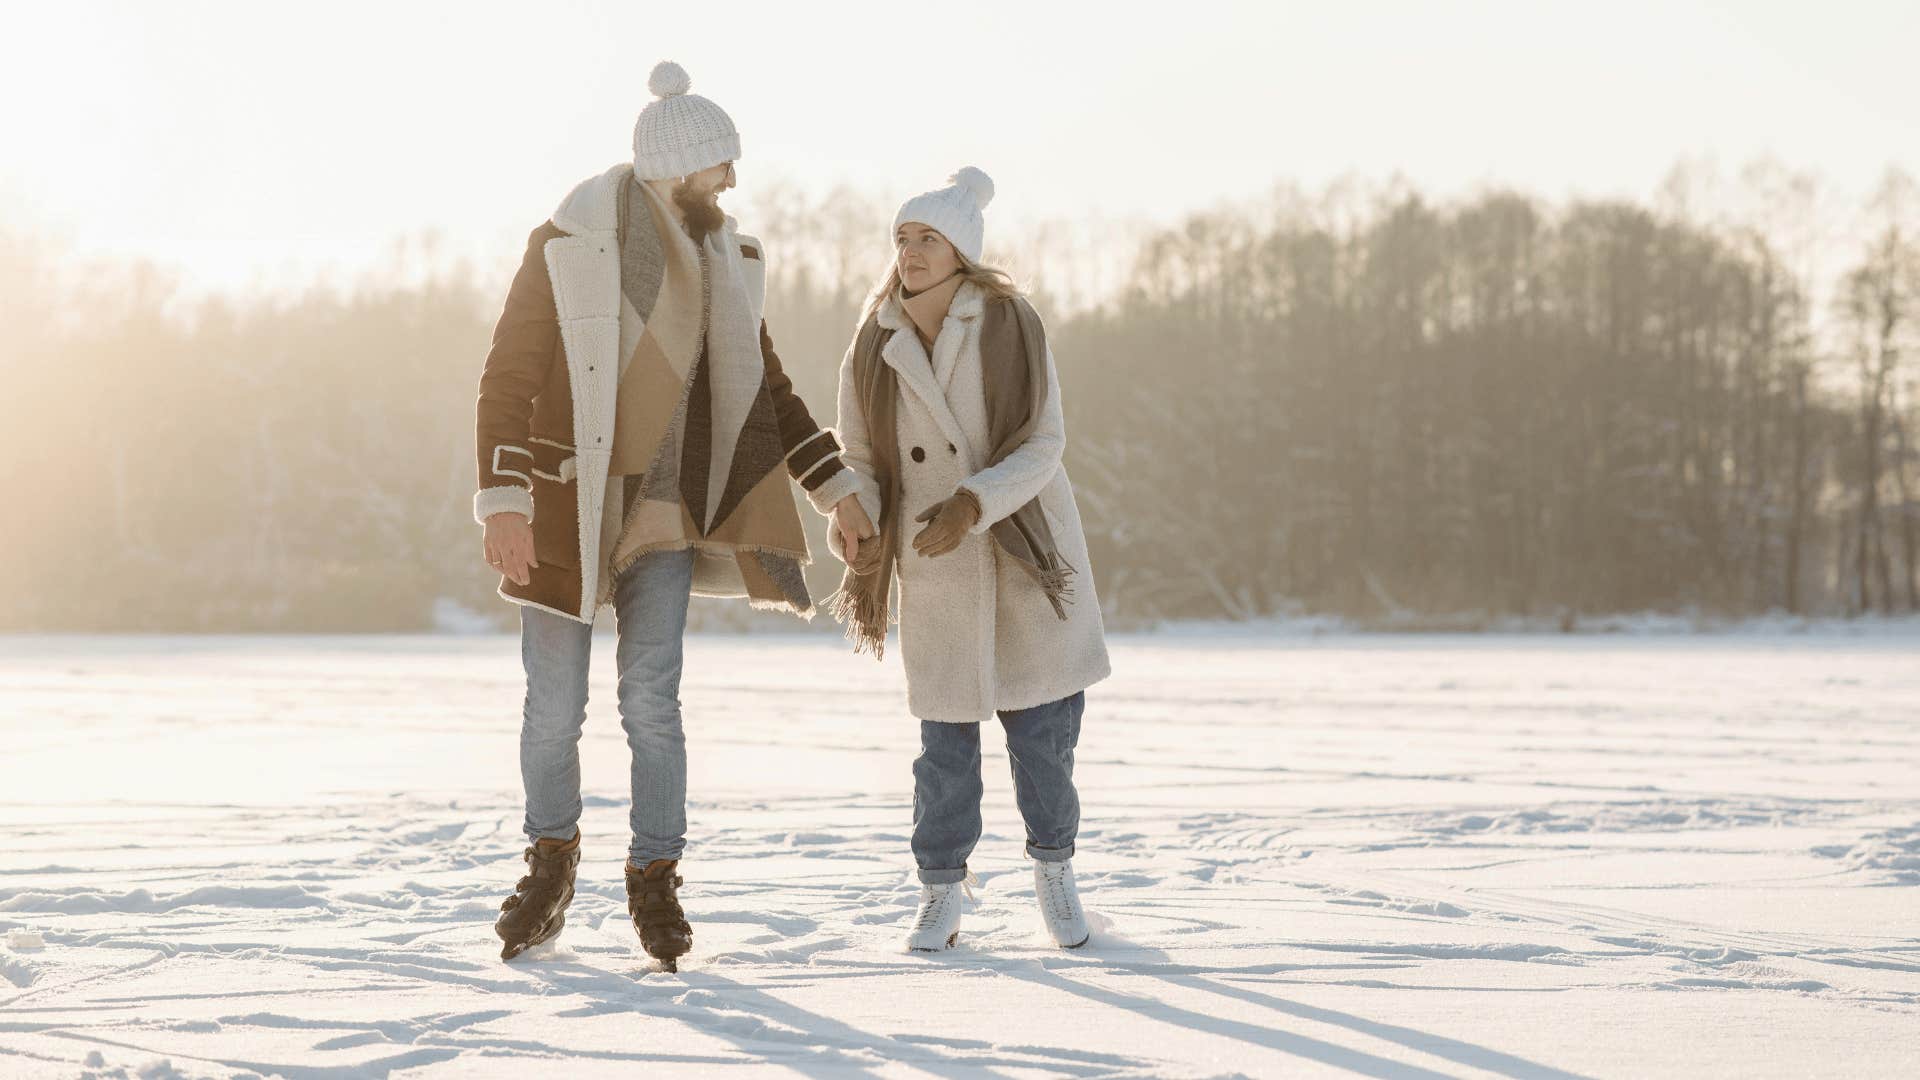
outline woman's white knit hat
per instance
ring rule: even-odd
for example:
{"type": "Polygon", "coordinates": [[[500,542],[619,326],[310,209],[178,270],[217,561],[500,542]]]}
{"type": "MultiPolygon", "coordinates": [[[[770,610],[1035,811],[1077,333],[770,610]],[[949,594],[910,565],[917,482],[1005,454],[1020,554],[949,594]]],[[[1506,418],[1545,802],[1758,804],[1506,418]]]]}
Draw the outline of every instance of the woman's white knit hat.
{"type": "Polygon", "coordinates": [[[679,64],[664,60],[653,69],[647,85],[657,99],[642,109],[634,129],[634,174],[641,179],[663,179],[677,177],[740,158],[740,138],[730,117],[716,104],[702,96],[690,94],[691,78],[679,64]]]}
{"type": "Polygon", "coordinates": [[[978,168],[966,165],[949,177],[949,185],[911,197],[901,206],[894,224],[895,234],[904,223],[918,222],[936,229],[970,261],[979,263],[984,239],[984,210],[994,197],[995,187],[990,177],[978,168]]]}

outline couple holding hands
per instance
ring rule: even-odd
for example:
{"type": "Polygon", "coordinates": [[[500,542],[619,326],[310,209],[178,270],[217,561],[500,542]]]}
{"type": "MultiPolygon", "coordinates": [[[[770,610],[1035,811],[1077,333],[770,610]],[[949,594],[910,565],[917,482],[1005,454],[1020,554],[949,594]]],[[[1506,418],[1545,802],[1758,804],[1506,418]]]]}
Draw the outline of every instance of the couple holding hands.
{"type": "Polygon", "coordinates": [[[584,723],[593,617],[603,604],[616,612],[619,711],[631,754],[631,839],[625,871],[629,911],[644,950],[672,970],[693,943],[681,898],[687,765],[678,693],[689,595],[726,596],[810,618],[816,609],[801,571],[808,551],[788,478],[831,520],[827,544],[848,568],[827,605],[859,650],[881,656],[889,623],[898,622],[912,714],[921,721],[911,846],[923,888],[906,947],[939,951],[957,941],[970,854],[981,834],[980,722],[996,713],[1003,724],[1043,922],[1056,943],[1071,949],[1090,936],[1071,870],[1080,807],[1071,772],[1087,687],[1110,672],[1081,522],[1062,459],[1065,437],[1058,378],[1041,321],[1007,275],[980,263],[991,179],[971,166],[901,206],[894,223],[894,254],[840,365],[836,428],[819,428],[784,372],[764,318],[766,252],[718,207],[734,180],[741,138],[723,109],[694,93],[680,65],[661,62],[648,80],[654,98],[636,121],[633,159],[579,184],[532,235],[504,306],[480,380],[476,422],[479,486],[473,505],[503,597],[520,605],[526,692],[520,748],[528,864],[495,925],[507,959],[560,933],[580,856],[580,734],[584,723]]]}

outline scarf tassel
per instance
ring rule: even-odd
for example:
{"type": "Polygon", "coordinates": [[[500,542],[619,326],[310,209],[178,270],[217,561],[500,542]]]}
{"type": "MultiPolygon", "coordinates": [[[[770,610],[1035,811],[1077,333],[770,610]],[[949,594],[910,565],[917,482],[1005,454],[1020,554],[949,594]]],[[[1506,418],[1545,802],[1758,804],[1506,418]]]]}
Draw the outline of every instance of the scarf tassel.
{"type": "Polygon", "coordinates": [[[1026,569],[1038,585],[1055,612],[1058,619],[1065,622],[1069,617],[1065,607],[1073,602],[1073,591],[1071,579],[1078,571],[1058,556],[1045,568],[1019,560],[1019,565],[1026,569]]]}
{"type": "Polygon", "coordinates": [[[888,613],[884,608],[884,598],[877,600],[870,589],[861,588],[850,580],[824,602],[828,613],[845,627],[844,637],[853,644],[855,653],[871,652],[877,660],[883,659],[888,613]]]}

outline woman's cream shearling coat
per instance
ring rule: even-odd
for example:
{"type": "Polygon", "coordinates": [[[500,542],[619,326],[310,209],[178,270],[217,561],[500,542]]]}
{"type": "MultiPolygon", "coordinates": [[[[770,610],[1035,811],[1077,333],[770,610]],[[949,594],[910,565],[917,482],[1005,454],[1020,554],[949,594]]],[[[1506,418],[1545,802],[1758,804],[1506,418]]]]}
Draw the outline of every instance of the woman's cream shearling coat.
{"type": "MultiPolygon", "coordinates": [[[[1083,527],[1062,457],[1066,439],[1059,383],[1050,348],[1047,353],[1048,386],[1042,422],[1022,446],[993,468],[984,467],[989,436],[978,335],[986,294],[969,282],[958,289],[929,356],[895,296],[885,299],[875,316],[881,327],[894,331],[880,354],[898,375],[897,439],[904,492],[897,611],[912,714],[927,721],[981,722],[997,711],[1029,708],[1067,697],[1108,676],[1110,667],[1083,527]],[[994,545],[986,529],[1038,495],[1061,554],[1075,570],[1067,620],[1060,620],[1038,586],[994,545]],[[913,517],[964,487],[978,498],[984,515],[956,550],[932,559],[912,551],[911,538],[924,526],[913,517]]],[[[856,397],[851,346],[840,370],[838,429],[845,463],[860,476],[858,495],[870,518],[879,519],[878,489],[872,477],[871,441],[856,397]]],[[[829,547],[845,560],[837,537],[829,528],[829,547]]]]}

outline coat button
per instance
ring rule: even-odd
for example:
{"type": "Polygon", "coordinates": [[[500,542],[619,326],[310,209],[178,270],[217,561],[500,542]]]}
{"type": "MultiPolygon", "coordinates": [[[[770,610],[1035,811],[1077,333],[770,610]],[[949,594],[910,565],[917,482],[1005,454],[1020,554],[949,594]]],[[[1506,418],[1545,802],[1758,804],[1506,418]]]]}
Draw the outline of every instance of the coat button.
{"type": "Polygon", "coordinates": [[[957,454],[957,449],[954,444],[948,442],[948,446],[950,454],[957,454]]]}
{"type": "Polygon", "coordinates": [[[924,462],[926,455],[922,447],[916,446],[911,449],[911,457],[917,463],[924,462]]]}

